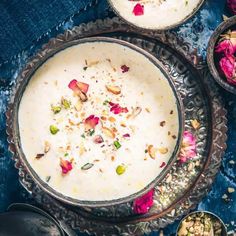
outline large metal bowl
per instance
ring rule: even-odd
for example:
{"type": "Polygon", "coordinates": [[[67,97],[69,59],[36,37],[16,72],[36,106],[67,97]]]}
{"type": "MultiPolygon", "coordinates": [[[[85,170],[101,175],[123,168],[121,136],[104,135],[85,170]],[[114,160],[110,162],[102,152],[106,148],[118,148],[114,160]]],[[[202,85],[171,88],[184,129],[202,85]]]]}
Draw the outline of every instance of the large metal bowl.
{"type": "Polygon", "coordinates": [[[129,43],[124,41],[106,37],[92,37],[90,38],[85,38],[63,43],[58,46],[54,46],[53,44],[47,44],[46,48],[44,47],[43,51],[38,53],[35,57],[31,59],[29,63],[18,77],[17,80],[10,104],[12,106],[13,112],[12,117],[7,116],[7,123],[12,122],[12,132],[11,136],[15,147],[15,152],[17,156],[23,164],[25,169],[39,187],[55,198],[65,203],[76,206],[87,207],[97,207],[110,206],[128,202],[130,202],[136,198],[146,193],[154,187],[158,182],[164,178],[176,160],[181,145],[184,126],[184,109],[180,98],[171,78],[168,76],[158,60],[153,56],[142,49],[129,43]],[[25,156],[21,147],[21,141],[19,132],[18,115],[19,106],[26,87],[31,78],[37,69],[48,59],[60,51],[77,44],[85,43],[88,42],[108,42],[122,45],[134,50],[143,55],[152,63],[162,71],[168,81],[169,85],[172,90],[175,97],[177,106],[179,123],[179,128],[176,145],[171,157],[165,168],[163,170],[151,183],[140,191],[127,197],[113,200],[103,201],[86,201],[72,198],[64,195],[58,192],[47,184],[46,182],[42,181],[30,164],[25,156]]]}

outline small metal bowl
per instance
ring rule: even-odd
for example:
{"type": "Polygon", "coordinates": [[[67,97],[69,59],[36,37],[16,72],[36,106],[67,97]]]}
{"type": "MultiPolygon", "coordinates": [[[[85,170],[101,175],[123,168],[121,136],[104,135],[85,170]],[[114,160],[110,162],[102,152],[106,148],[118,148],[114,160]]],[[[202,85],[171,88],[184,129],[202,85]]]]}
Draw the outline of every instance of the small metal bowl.
{"type": "Polygon", "coordinates": [[[7,114],[7,123],[11,125],[12,133],[8,133],[10,142],[8,143],[14,145],[14,158],[18,158],[34,181],[39,185],[41,189],[55,198],[65,203],[76,206],[87,207],[105,207],[130,202],[146,193],[151,189],[155,187],[158,182],[164,178],[177,159],[178,153],[181,145],[184,127],[184,108],[181,99],[171,78],[167,74],[158,60],[153,56],[142,49],[128,42],[108,37],[90,37],[92,38],[87,38],[64,42],[60,41],[59,47],[51,43],[45,46],[43,50],[36,55],[29,63],[19,76],[16,83],[16,87],[12,95],[12,99],[9,106],[13,106],[13,112],[11,115],[7,114]],[[179,128],[177,140],[175,148],[169,161],[165,168],[152,182],[140,191],[129,196],[122,198],[104,201],[85,201],[66,196],[56,191],[45,182],[40,179],[40,178],[29,163],[22,150],[19,131],[18,116],[19,105],[26,87],[32,76],[39,67],[51,57],[62,50],[77,44],[85,43],[87,42],[108,42],[122,45],[137,51],[148,59],[164,74],[169,83],[170,88],[171,88],[176,99],[176,103],[178,111],[179,128]]]}
{"type": "Polygon", "coordinates": [[[221,35],[226,32],[233,27],[236,27],[236,16],[233,16],[220,24],[213,33],[209,41],[207,51],[207,60],[208,66],[212,75],[217,83],[223,88],[229,92],[236,94],[236,86],[229,84],[225,78],[219,73],[219,70],[216,65],[217,60],[217,56],[214,51],[216,45],[221,35]]]}
{"type": "Polygon", "coordinates": [[[196,214],[202,214],[210,216],[211,218],[220,223],[221,227],[221,236],[227,236],[227,228],[224,223],[218,216],[213,213],[206,211],[195,211],[190,213],[182,219],[178,227],[176,232],[176,236],[179,236],[179,234],[178,234],[180,229],[182,225],[182,222],[190,216],[192,216],[196,214]]]}
{"type": "Polygon", "coordinates": [[[141,27],[132,22],[127,20],[126,18],[121,15],[119,11],[115,8],[112,2],[112,0],[107,0],[112,9],[116,15],[117,15],[128,24],[136,28],[145,30],[150,31],[154,31],[167,30],[175,28],[183,24],[188,20],[193,17],[196,13],[202,6],[205,1],[206,0],[199,0],[199,2],[196,8],[193,9],[191,13],[181,20],[176,22],[177,23],[164,27],[141,27]]]}

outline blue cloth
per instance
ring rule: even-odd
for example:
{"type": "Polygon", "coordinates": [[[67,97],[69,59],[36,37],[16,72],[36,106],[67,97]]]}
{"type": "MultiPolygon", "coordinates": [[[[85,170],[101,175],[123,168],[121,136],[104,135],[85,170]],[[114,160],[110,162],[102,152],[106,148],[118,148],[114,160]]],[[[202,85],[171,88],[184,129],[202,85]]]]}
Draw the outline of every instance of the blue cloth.
{"type": "MultiPolygon", "coordinates": [[[[50,1],[44,0],[1,0],[0,5],[0,86],[0,189],[0,212],[5,211],[9,204],[15,202],[26,202],[33,203],[33,200],[27,192],[23,189],[19,183],[17,170],[14,168],[11,156],[7,150],[7,144],[5,130],[5,112],[10,89],[19,71],[24,65],[28,57],[35,53],[42,45],[50,39],[63,31],[81,23],[114,15],[107,10],[108,6],[105,0],[100,0],[92,7],[88,7],[94,0],[54,0],[50,1]],[[88,6],[86,11],[81,10],[86,6],[88,6]]],[[[236,230],[236,192],[231,194],[227,193],[227,188],[232,187],[236,189],[236,165],[230,164],[230,160],[236,160],[236,97],[227,93],[221,89],[221,93],[225,100],[229,119],[228,146],[220,172],[217,177],[211,191],[199,204],[197,208],[212,211],[221,217],[228,225],[230,230],[236,230]],[[229,197],[230,201],[226,202],[222,199],[222,195],[226,193],[229,197]]],[[[195,48],[197,49],[199,54],[205,58],[207,42],[213,31],[222,20],[222,14],[228,14],[225,10],[225,0],[206,0],[206,2],[200,11],[193,18],[183,25],[174,30],[195,48]]],[[[178,222],[165,229],[165,235],[174,235],[178,222]]],[[[151,235],[158,235],[156,232],[151,235]]]]}

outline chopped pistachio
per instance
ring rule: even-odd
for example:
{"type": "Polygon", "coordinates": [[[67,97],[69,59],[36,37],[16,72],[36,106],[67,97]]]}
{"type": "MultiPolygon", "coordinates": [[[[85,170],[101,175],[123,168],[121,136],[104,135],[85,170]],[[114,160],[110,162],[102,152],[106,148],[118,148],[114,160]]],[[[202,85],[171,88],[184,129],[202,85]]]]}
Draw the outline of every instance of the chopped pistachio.
{"type": "Polygon", "coordinates": [[[118,166],[117,165],[116,172],[118,175],[122,175],[126,170],[126,168],[123,164],[118,166]]]}
{"type": "Polygon", "coordinates": [[[121,147],[121,143],[120,145],[119,141],[114,141],[114,147],[115,145],[116,149],[119,149],[121,147]]]}
{"type": "Polygon", "coordinates": [[[51,177],[52,176],[46,176],[46,179],[45,179],[47,183],[50,181],[51,177]]]}
{"type": "Polygon", "coordinates": [[[87,163],[80,168],[83,170],[87,170],[93,167],[95,165],[91,163],[87,163]]]}
{"type": "Polygon", "coordinates": [[[37,159],[41,159],[45,154],[43,153],[41,154],[37,154],[35,158],[37,159]]]}
{"type": "Polygon", "coordinates": [[[53,106],[52,104],[51,109],[55,115],[56,114],[59,113],[61,110],[61,106],[53,106]]]}
{"type": "Polygon", "coordinates": [[[108,105],[109,101],[107,100],[106,99],[103,103],[103,105],[108,105]]]}
{"type": "Polygon", "coordinates": [[[85,138],[85,135],[83,134],[80,136],[83,138],[85,138]]]}
{"type": "Polygon", "coordinates": [[[89,135],[91,136],[96,132],[94,131],[96,130],[92,129],[90,130],[89,131],[89,135]]]}
{"type": "Polygon", "coordinates": [[[71,102],[68,100],[64,98],[62,98],[61,101],[62,106],[66,109],[69,109],[71,105],[71,102]]]}
{"type": "Polygon", "coordinates": [[[55,125],[50,125],[49,129],[50,129],[51,134],[55,135],[59,130],[55,125]]]}
{"type": "Polygon", "coordinates": [[[64,156],[66,157],[70,154],[67,153],[65,153],[64,156]]]}
{"type": "Polygon", "coordinates": [[[83,69],[85,71],[89,68],[86,66],[84,66],[83,69]]]}

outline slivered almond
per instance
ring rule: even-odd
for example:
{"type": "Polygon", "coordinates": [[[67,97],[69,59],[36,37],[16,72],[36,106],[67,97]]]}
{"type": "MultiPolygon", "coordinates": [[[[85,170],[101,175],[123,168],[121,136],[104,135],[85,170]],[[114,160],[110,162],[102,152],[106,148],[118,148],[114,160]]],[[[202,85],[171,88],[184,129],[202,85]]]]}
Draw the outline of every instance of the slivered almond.
{"type": "Polygon", "coordinates": [[[88,63],[87,66],[90,67],[94,65],[96,65],[100,62],[98,61],[92,61],[88,63]]]}
{"type": "Polygon", "coordinates": [[[166,154],[168,152],[168,148],[162,147],[157,149],[159,150],[158,151],[162,154],[166,154]]]}
{"type": "Polygon", "coordinates": [[[51,147],[51,144],[47,141],[45,141],[44,146],[44,153],[48,153],[51,147]]]}
{"type": "Polygon", "coordinates": [[[75,105],[76,112],[77,110],[78,112],[81,111],[82,107],[82,102],[79,100],[78,100],[75,105]]]}
{"type": "Polygon", "coordinates": [[[133,109],[131,115],[130,113],[127,117],[127,119],[134,119],[135,118],[141,113],[142,109],[141,107],[137,107],[133,109]]]}
{"type": "Polygon", "coordinates": [[[149,145],[147,151],[148,149],[148,152],[149,156],[153,159],[155,159],[156,155],[156,150],[153,145],[149,145]]]}
{"type": "Polygon", "coordinates": [[[197,130],[200,126],[200,122],[199,124],[198,120],[194,119],[195,120],[191,120],[191,124],[194,129],[197,130]]]}
{"type": "Polygon", "coordinates": [[[122,123],[121,121],[120,126],[125,127],[127,127],[125,123],[123,121],[122,123]]]}
{"type": "Polygon", "coordinates": [[[104,116],[101,116],[101,120],[106,121],[108,119],[104,116]]]}
{"type": "Polygon", "coordinates": [[[114,139],[115,137],[115,133],[110,129],[106,127],[102,127],[102,130],[103,132],[106,136],[114,139]]]}
{"type": "Polygon", "coordinates": [[[113,117],[109,117],[108,120],[113,123],[114,122],[117,120],[113,117]]]}
{"type": "Polygon", "coordinates": [[[121,91],[120,87],[116,86],[112,86],[106,85],[106,89],[110,92],[116,95],[120,94],[121,92],[121,91]]]}

